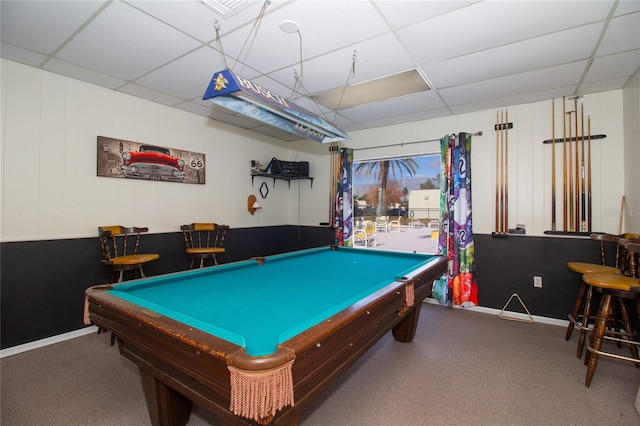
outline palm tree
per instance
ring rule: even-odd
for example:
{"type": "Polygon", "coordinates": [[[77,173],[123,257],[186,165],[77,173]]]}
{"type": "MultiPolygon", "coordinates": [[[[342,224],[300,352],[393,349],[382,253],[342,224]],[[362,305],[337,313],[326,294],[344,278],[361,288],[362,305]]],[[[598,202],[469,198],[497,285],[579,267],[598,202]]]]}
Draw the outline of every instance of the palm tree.
{"type": "Polygon", "coordinates": [[[413,158],[404,158],[402,159],[390,159],[378,161],[363,162],[356,165],[356,172],[363,172],[366,177],[373,175],[380,185],[381,190],[380,210],[382,214],[386,213],[386,193],[387,183],[390,174],[394,178],[401,179],[406,171],[410,177],[414,176],[419,167],[418,163],[413,158]]]}

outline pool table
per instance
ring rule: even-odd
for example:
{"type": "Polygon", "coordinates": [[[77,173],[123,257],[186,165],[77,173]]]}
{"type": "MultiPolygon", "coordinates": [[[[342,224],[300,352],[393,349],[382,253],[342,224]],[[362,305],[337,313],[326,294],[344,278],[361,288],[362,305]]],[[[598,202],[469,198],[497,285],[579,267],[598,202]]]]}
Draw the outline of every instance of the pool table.
{"type": "Polygon", "coordinates": [[[125,283],[94,286],[86,290],[85,322],[113,332],[117,339],[120,353],[138,365],[152,425],[183,425],[187,423],[194,403],[213,413],[225,424],[298,424],[299,412],[316,395],[391,329],[397,341],[411,342],[415,334],[421,302],[431,294],[432,282],[444,274],[448,265],[444,256],[331,246],[288,253],[130,281],[125,283]]]}

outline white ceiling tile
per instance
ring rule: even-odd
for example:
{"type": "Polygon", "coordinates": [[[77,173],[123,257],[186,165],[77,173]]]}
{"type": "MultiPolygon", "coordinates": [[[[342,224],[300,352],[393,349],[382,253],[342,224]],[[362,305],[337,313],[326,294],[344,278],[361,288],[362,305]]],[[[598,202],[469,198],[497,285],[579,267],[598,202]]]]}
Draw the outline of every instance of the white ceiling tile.
{"type": "MultiPolygon", "coordinates": [[[[303,67],[303,84],[307,91],[312,94],[350,84],[367,81],[387,75],[398,73],[415,67],[414,63],[392,34],[386,34],[326,54],[304,62],[303,67]],[[354,61],[354,50],[356,51],[355,72],[353,74],[354,61]],[[337,82],[340,86],[334,86],[337,82]]],[[[293,87],[295,70],[300,75],[300,64],[295,65],[271,74],[280,81],[290,81],[293,87]]]]}
{"type": "Polygon", "coordinates": [[[292,97],[291,102],[321,117],[330,122],[334,122],[336,114],[337,113],[314,101],[311,97],[292,97]]]}
{"type": "Polygon", "coordinates": [[[441,108],[444,106],[437,94],[431,91],[427,91],[369,104],[354,107],[339,111],[340,114],[354,121],[371,120],[379,119],[388,116],[398,116],[421,111],[427,111],[441,108]]]}
{"type": "Polygon", "coordinates": [[[415,23],[433,18],[443,14],[475,3],[478,0],[472,1],[411,1],[386,0],[382,1],[374,1],[374,4],[379,7],[385,17],[393,28],[401,28],[415,23]]]}
{"type": "Polygon", "coordinates": [[[623,14],[640,11],[640,1],[636,0],[622,0],[618,2],[615,12],[615,16],[623,15],[623,14]]]}
{"type": "Polygon", "coordinates": [[[360,124],[367,128],[374,128],[416,121],[431,119],[450,115],[449,109],[437,109],[435,110],[416,112],[399,116],[361,121],[360,124]]]}
{"type": "Polygon", "coordinates": [[[490,99],[472,103],[453,106],[452,109],[455,114],[460,114],[495,108],[503,108],[508,106],[528,103],[545,100],[562,98],[564,96],[573,96],[576,92],[576,85],[549,90],[545,90],[537,92],[527,93],[526,95],[518,94],[501,98],[490,99]]]}
{"type": "Polygon", "coordinates": [[[632,51],[595,58],[587,74],[584,79],[584,82],[591,82],[632,75],[640,66],[640,49],[632,51]]]}
{"type": "Polygon", "coordinates": [[[249,25],[253,25],[256,21],[263,8],[265,16],[276,12],[296,1],[297,0],[249,0],[249,5],[245,8],[224,17],[213,11],[208,7],[201,4],[200,0],[193,0],[202,6],[203,10],[211,13],[228,32],[230,29],[234,29],[240,26],[249,25]]]}
{"type": "Polygon", "coordinates": [[[162,1],[129,1],[128,3],[175,28],[197,39],[202,42],[208,42],[215,39],[216,33],[214,24],[216,19],[220,19],[213,12],[198,1],[194,0],[186,1],[170,1],[166,0],[162,1]]]}
{"type": "Polygon", "coordinates": [[[49,54],[59,47],[63,42],[82,26],[82,24],[104,5],[106,1],[10,1],[2,0],[0,4],[0,32],[2,41],[42,53],[49,54]]]}
{"type": "Polygon", "coordinates": [[[596,23],[519,42],[451,59],[431,65],[424,66],[423,69],[429,80],[436,88],[443,88],[485,80],[544,68],[587,58],[593,51],[595,45],[599,38],[603,25],[602,23],[596,23]],[[553,50],[548,48],[554,46],[553,50]]]}
{"type": "Polygon", "coordinates": [[[640,49],[640,12],[631,14],[612,19],[605,35],[597,51],[598,56],[614,53],[622,52],[627,50],[640,49]]]}
{"type": "Polygon", "coordinates": [[[570,1],[547,2],[543,1],[491,1],[481,2],[400,30],[398,34],[403,39],[411,54],[415,56],[419,63],[429,64],[438,61],[530,38],[582,24],[591,23],[606,18],[612,4],[608,1],[586,1],[582,2],[570,1]]]}
{"type": "Polygon", "coordinates": [[[133,8],[121,3],[113,3],[63,48],[59,54],[61,59],[126,80],[132,80],[196,48],[199,44],[193,39],[133,8]]]}
{"type": "Polygon", "coordinates": [[[126,83],[125,81],[111,76],[106,75],[96,71],[87,69],[67,62],[56,59],[50,59],[43,67],[43,69],[67,76],[73,78],[100,86],[112,89],[116,89],[122,86],[126,83]]]}
{"type": "Polygon", "coordinates": [[[286,33],[280,29],[279,24],[284,19],[296,21],[302,38],[302,56],[306,59],[343,47],[388,31],[388,27],[369,3],[361,1],[305,1],[294,3],[265,17],[256,31],[251,37],[247,27],[245,31],[237,31],[228,35],[222,34],[222,43],[225,53],[237,58],[250,65],[258,63],[263,65],[262,70],[268,73],[299,62],[300,54],[300,36],[296,33],[286,33]]]}
{"type": "Polygon", "coordinates": [[[220,54],[209,47],[205,46],[178,59],[152,72],[137,80],[136,83],[170,95],[184,99],[190,99],[203,96],[214,73],[225,68],[220,54]]]}
{"type": "Polygon", "coordinates": [[[625,85],[629,79],[628,77],[622,77],[622,78],[603,80],[586,83],[583,83],[580,87],[580,93],[582,94],[621,89],[625,85]]]}
{"type": "Polygon", "coordinates": [[[133,83],[129,83],[119,89],[119,91],[138,97],[145,99],[161,104],[170,106],[177,105],[185,100],[179,98],[168,95],[133,83]]]}
{"type": "Polygon", "coordinates": [[[47,57],[45,55],[32,51],[18,47],[2,42],[0,49],[3,58],[24,64],[33,66],[37,66],[41,64],[47,57]]]}
{"type": "Polygon", "coordinates": [[[457,105],[477,102],[488,99],[503,98],[521,93],[535,93],[550,87],[562,87],[567,86],[581,77],[587,64],[587,60],[574,63],[500,78],[444,89],[439,91],[445,102],[449,105],[457,105]]]}
{"type": "Polygon", "coordinates": [[[540,1],[288,0],[251,0],[249,8],[222,18],[196,0],[32,1],[0,0],[2,57],[224,122],[289,141],[292,136],[265,129],[262,124],[226,112],[201,98],[214,72],[228,68],[347,130],[368,128],[577,94],[621,88],[638,68],[640,1],[540,1]],[[417,67],[436,88],[415,98],[405,97],[337,112],[316,105],[307,95],[404,71],[417,67]],[[297,20],[300,33],[284,33],[278,25],[283,19],[297,20]],[[294,70],[303,77],[294,94],[294,70]],[[219,22],[221,39],[216,39],[215,22],[219,22]],[[596,39],[602,39],[598,53],[594,51],[596,39]],[[356,53],[355,75],[352,71],[354,49],[356,53]],[[300,67],[300,48],[304,66],[300,67]],[[257,19],[262,9],[265,17],[257,19]]]}

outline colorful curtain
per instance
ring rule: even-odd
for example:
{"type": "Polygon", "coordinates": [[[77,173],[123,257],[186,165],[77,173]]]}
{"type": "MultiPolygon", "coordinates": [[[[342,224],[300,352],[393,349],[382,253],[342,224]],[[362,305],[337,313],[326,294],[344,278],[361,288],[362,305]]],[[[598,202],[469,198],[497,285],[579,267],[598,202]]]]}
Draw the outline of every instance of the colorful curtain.
{"type": "Polygon", "coordinates": [[[433,296],[441,305],[469,307],[478,305],[478,291],[475,273],[474,249],[472,221],[471,182],[471,134],[461,133],[457,135],[448,135],[441,139],[441,162],[440,185],[441,194],[440,207],[440,224],[438,246],[438,253],[448,258],[448,272],[441,278],[433,283],[433,296]]]}
{"type": "Polygon", "coordinates": [[[345,148],[338,149],[338,166],[337,171],[339,175],[336,180],[335,213],[335,244],[339,246],[353,246],[353,188],[352,178],[353,160],[353,149],[345,148]]]}

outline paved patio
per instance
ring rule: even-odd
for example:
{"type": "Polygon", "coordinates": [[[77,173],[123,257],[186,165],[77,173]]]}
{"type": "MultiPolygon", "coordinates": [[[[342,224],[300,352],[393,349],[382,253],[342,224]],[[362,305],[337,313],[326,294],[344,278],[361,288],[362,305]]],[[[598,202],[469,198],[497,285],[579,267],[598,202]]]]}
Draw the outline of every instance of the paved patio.
{"type": "MultiPolygon", "coordinates": [[[[436,237],[432,240],[432,232],[438,229],[428,227],[418,228],[413,228],[406,226],[402,226],[399,231],[395,230],[387,232],[381,231],[376,231],[376,247],[369,247],[373,249],[400,251],[413,251],[421,253],[436,254],[438,242],[436,237]]],[[[360,247],[363,245],[359,244],[356,246],[360,247]]]]}

